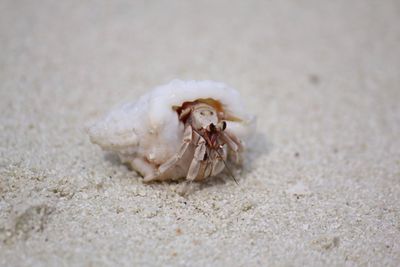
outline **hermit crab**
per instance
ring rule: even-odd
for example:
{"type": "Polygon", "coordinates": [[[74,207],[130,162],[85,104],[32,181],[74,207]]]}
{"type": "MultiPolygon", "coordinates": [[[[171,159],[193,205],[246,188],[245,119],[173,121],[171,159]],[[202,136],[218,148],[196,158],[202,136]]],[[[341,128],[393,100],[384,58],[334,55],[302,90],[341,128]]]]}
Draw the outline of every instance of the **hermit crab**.
{"type": "Polygon", "coordinates": [[[126,163],[143,176],[145,182],[173,180],[184,178],[189,181],[199,181],[219,174],[226,168],[228,159],[240,164],[245,145],[244,142],[249,134],[249,125],[254,122],[253,117],[247,114],[238,92],[222,83],[211,81],[188,81],[174,80],[167,84],[156,88],[139,98],[136,102],[126,104],[114,110],[88,128],[88,133],[92,142],[109,151],[116,152],[122,162],[126,163]]]}

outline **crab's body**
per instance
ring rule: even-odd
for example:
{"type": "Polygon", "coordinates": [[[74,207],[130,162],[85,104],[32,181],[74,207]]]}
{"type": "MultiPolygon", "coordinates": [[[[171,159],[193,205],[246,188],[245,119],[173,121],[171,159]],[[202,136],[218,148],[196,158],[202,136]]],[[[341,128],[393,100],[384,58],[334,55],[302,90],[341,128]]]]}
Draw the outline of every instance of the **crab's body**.
{"type": "Polygon", "coordinates": [[[92,142],[100,145],[103,149],[116,152],[122,161],[131,165],[136,170],[144,176],[145,181],[162,180],[173,180],[185,177],[189,180],[199,180],[216,175],[224,169],[228,153],[232,153],[235,159],[238,160],[243,147],[241,140],[245,139],[248,133],[248,127],[251,117],[246,114],[238,92],[228,87],[224,84],[210,81],[184,81],[174,80],[168,84],[156,88],[140,98],[137,102],[125,105],[112,111],[103,119],[99,121],[89,128],[89,134],[92,142]]]}

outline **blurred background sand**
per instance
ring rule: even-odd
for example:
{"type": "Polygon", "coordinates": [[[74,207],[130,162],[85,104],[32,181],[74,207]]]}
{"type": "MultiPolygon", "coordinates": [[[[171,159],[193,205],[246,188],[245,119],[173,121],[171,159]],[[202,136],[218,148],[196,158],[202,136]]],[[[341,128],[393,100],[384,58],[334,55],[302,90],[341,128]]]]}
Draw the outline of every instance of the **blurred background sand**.
{"type": "Polygon", "coordinates": [[[4,1],[0,2],[0,266],[110,266],[114,265],[235,266],[364,265],[395,266],[400,264],[400,6],[399,1],[79,1],[4,1]],[[209,79],[226,82],[240,91],[250,111],[258,116],[257,138],[249,149],[247,166],[238,176],[239,186],[224,176],[199,185],[187,199],[176,194],[179,184],[163,184],[143,185],[138,175],[119,163],[113,155],[106,154],[89,142],[82,127],[119,103],[133,100],[151,88],[174,79],[209,79]]]}

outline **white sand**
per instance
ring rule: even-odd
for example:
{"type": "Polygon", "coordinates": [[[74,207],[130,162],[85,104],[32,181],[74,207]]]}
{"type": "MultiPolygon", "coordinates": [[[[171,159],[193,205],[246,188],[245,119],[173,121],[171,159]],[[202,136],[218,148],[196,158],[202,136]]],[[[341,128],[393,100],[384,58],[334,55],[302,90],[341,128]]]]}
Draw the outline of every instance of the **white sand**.
{"type": "Polygon", "coordinates": [[[145,5],[148,1],[4,1],[0,2],[0,266],[109,266],[117,265],[239,266],[348,265],[397,266],[400,262],[400,1],[234,1],[195,1],[165,1],[145,5]],[[91,144],[82,130],[83,126],[119,103],[134,99],[149,89],[174,78],[219,80],[239,89],[252,112],[259,115],[257,141],[250,150],[245,170],[239,175],[239,187],[227,178],[219,178],[201,185],[186,200],[176,193],[179,184],[144,185],[136,174],[91,144]]]}

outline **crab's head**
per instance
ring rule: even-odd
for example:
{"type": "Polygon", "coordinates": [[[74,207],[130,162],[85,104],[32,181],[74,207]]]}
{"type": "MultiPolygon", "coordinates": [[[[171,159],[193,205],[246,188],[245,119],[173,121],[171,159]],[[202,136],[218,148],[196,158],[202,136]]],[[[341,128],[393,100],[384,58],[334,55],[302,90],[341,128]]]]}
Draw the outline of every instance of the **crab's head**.
{"type": "Polygon", "coordinates": [[[199,104],[195,104],[192,108],[192,111],[190,116],[191,118],[192,127],[193,127],[198,130],[203,129],[209,129],[211,125],[217,125],[218,123],[218,118],[216,109],[209,105],[202,103],[197,103],[199,104]]]}

